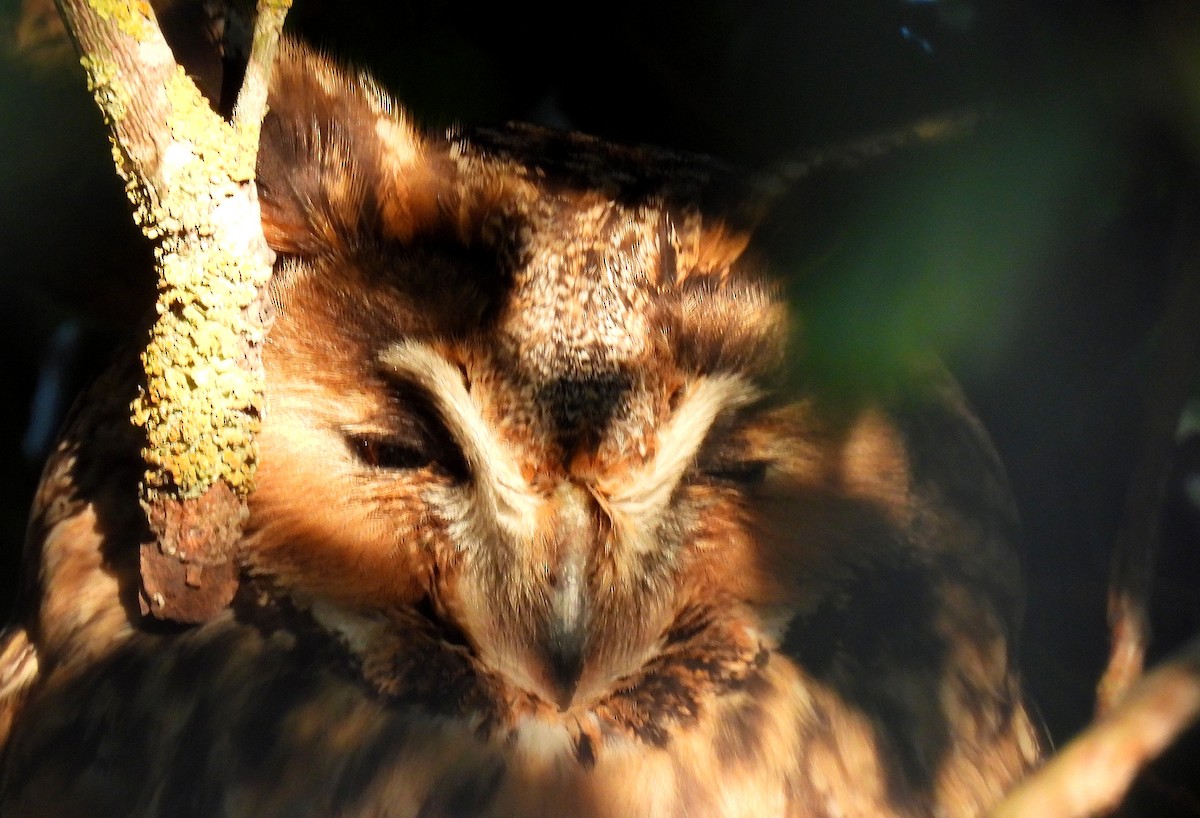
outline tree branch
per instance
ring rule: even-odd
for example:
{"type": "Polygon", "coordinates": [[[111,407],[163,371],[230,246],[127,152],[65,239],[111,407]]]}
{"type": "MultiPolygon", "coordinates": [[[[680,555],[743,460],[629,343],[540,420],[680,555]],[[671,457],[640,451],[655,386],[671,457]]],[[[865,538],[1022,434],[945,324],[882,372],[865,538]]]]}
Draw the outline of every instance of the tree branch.
{"type": "Polygon", "coordinates": [[[1058,752],[1043,768],[1016,787],[992,813],[990,818],[1081,818],[1109,813],[1121,803],[1137,773],[1172,744],[1178,735],[1200,717],[1200,637],[1196,638],[1131,689],[1118,705],[1058,752]]]}
{"type": "Polygon", "coordinates": [[[265,292],[274,258],[262,235],[254,178],[258,138],[274,49],[289,0],[262,0],[255,30],[254,47],[247,73],[251,80],[239,97],[240,114],[229,124],[216,114],[175,59],[147,1],[55,0],[80,57],[91,89],[110,129],[114,159],[134,208],[134,219],[155,244],[158,287],[157,318],[143,356],[145,386],[131,408],[133,421],[146,431],[142,500],[155,541],[142,544],[142,612],[177,621],[203,621],[225,606],[237,588],[237,568],[233,553],[245,515],[245,495],[252,485],[256,456],[254,437],[261,409],[262,379],[260,344],[270,319],[265,292]]]}

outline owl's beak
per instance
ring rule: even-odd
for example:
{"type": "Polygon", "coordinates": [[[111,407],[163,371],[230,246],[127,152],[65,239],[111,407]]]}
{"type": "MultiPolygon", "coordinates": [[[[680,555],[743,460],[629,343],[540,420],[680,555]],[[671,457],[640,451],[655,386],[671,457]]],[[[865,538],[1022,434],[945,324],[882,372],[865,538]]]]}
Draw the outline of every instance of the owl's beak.
{"type": "Polygon", "coordinates": [[[552,613],[549,623],[546,648],[551,680],[560,709],[566,710],[570,705],[583,668],[587,638],[587,626],[584,566],[573,563],[561,566],[552,591],[552,613]]]}
{"type": "Polygon", "coordinates": [[[589,491],[577,485],[565,485],[558,491],[558,505],[554,520],[553,540],[556,546],[554,564],[549,567],[549,604],[544,643],[545,656],[556,703],[564,710],[570,706],[584,666],[589,635],[588,572],[591,552],[597,537],[597,509],[589,491]]]}

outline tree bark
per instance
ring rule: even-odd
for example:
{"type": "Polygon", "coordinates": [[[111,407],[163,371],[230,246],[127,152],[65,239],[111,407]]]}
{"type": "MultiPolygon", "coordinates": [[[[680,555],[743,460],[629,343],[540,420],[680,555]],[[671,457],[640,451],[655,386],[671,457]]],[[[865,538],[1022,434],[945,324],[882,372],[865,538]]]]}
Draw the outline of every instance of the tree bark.
{"type": "Polygon", "coordinates": [[[146,382],[131,408],[131,420],[144,430],[146,470],[140,492],[154,540],[142,545],[142,612],[160,618],[186,622],[203,621],[227,605],[237,587],[236,546],[246,514],[245,497],[252,485],[256,460],[255,437],[262,408],[261,341],[271,321],[266,293],[274,258],[262,234],[254,178],[258,139],[274,51],[290,0],[260,0],[246,76],[231,123],[218,116],[176,60],[160,29],[152,7],[144,0],[55,0],[80,57],[90,88],[109,128],[115,162],[134,208],[134,219],[155,246],[158,287],[157,317],[142,357],[146,382]]]}

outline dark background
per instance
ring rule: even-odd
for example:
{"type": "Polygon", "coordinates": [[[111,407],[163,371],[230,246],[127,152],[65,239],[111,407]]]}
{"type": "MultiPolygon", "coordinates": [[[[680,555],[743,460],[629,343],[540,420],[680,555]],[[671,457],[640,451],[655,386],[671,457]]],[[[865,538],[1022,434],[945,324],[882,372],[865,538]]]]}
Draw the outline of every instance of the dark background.
{"type": "MultiPolygon", "coordinates": [[[[1158,326],[1200,224],[1195,172],[1200,153],[1200,17],[1193,4],[936,0],[703,1],[562,6],[548,13],[502,3],[483,10],[453,4],[419,7],[296,1],[288,26],[337,54],[372,68],[427,126],[521,119],[563,125],[615,139],[706,152],[754,169],[953,109],[984,114],[973,134],[805,180],[790,201],[794,220],[788,274],[813,347],[842,368],[868,370],[891,351],[932,344],[962,381],[1008,466],[1025,525],[1029,604],[1022,646],[1028,687],[1055,742],[1062,743],[1087,722],[1106,653],[1105,592],[1109,551],[1120,526],[1131,474],[1144,448],[1149,376],[1161,356],[1158,326]]],[[[0,349],[9,419],[0,446],[0,601],[11,598],[24,523],[39,464],[63,405],[148,303],[145,258],[109,161],[106,140],[68,46],[55,36],[52,15],[40,2],[0,2],[5,54],[0,70],[0,349]]],[[[1182,428],[1166,501],[1155,589],[1153,659],[1200,630],[1200,513],[1185,492],[1192,479],[1200,496],[1199,405],[1182,428]]],[[[1200,800],[1181,783],[1200,770],[1187,743],[1158,775],[1145,796],[1156,811],[1200,816],[1200,800]]],[[[1196,362],[1172,375],[1196,392],[1196,362]]]]}

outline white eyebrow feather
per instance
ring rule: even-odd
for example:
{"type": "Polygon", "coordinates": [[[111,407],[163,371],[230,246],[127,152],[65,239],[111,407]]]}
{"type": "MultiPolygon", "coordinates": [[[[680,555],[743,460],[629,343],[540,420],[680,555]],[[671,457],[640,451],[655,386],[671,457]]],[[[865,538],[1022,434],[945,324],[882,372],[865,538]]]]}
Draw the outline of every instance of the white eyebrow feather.
{"type": "Polygon", "coordinates": [[[616,485],[601,487],[605,503],[617,526],[637,550],[641,550],[642,541],[647,539],[646,548],[655,535],[658,520],[666,508],[681,478],[694,461],[713,423],[721,412],[747,404],[759,395],[759,391],[744,379],[733,376],[713,376],[701,378],[691,384],[673,415],[659,431],[656,453],[643,468],[624,478],[616,485]]]}
{"type": "Polygon", "coordinates": [[[531,536],[535,528],[536,512],[541,500],[529,487],[511,453],[494,435],[468,391],[458,368],[427,345],[414,341],[405,341],[392,346],[380,354],[380,361],[399,375],[409,379],[426,390],[454,438],[459,444],[475,478],[475,484],[500,528],[515,539],[531,536]]]}
{"type": "MultiPolygon", "coordinates": [[[[475,478],[480,496],[498,526],[512,538],[529,538],[535,533],[538,508],[545,502],[530,488],[508,448],[495,437],[467,390],[459,369],[429,346],[413,340],[392,345],[379,356],[382,363],[426,390],[461,448],[475,478]]],[[[659,431],[656,453],[643,467],[618,481],[606,481],[597,487],[597,496],[623,537],[637,552],[652,548],[658,523],[683,475],[693,463],[714,421],[724,411],[744,405],[758,397],[759,391],[744,379],[734,376],[707,376],[691,383],[674,414],[659,431]]]]}

